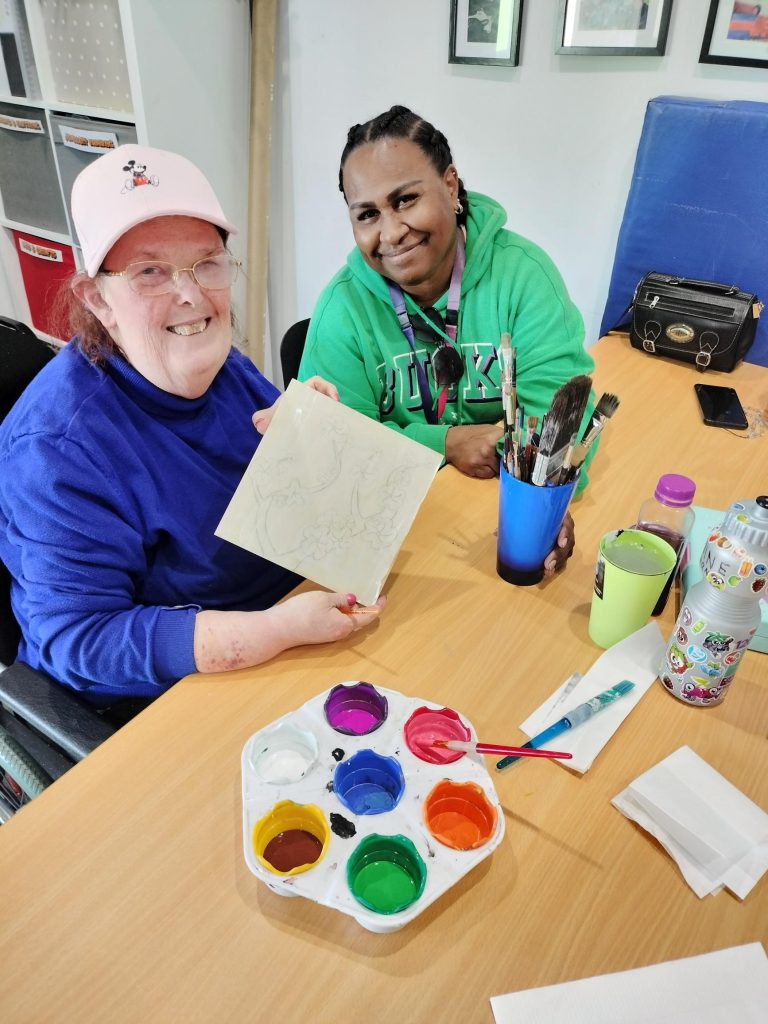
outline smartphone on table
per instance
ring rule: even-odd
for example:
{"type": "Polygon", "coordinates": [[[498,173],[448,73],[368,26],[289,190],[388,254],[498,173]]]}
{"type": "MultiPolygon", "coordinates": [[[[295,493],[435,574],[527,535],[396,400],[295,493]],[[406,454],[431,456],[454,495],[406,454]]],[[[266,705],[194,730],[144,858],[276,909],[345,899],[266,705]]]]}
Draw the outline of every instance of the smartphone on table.
{"type": "Polygon", "coordinates": [[[735,388],[698,383],[694,386],[705,424],[724,428],[744,430],[748,427],[747,418],[735,388]]]}

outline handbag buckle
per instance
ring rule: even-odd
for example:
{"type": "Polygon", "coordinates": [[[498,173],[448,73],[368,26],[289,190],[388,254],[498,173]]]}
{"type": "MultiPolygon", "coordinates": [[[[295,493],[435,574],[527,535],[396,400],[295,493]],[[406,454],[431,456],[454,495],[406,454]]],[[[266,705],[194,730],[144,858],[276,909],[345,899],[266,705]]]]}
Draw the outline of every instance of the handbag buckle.
{"type": "Polygon", "coordinates": [[[696,354],[695,361],[698,368],[703,370],[707,368],[711,361],[711,353],[706,351],[701,351],[696,354]]]}
{"type": "Polygon", "coordinates": [[[654,341],[647,338],[643,340],[643,349],[647,352],[654,354],[656,350],[654,341]]]}

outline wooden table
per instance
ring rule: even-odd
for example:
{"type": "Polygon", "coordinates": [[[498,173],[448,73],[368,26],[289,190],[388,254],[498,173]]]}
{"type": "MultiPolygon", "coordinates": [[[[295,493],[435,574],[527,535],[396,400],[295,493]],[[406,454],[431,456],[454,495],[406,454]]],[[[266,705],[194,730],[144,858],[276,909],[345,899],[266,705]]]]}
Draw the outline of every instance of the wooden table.
{"type": "MultiPolygon", "coordinates": [[[[527,762],[494,780],[506,816],[507,836],[492,855],[399,933],[372,935],[347,916],[308,901],[277,897],[247,870],[242,851],[239,754],[249,735],[337,682],[358,678],[459,709],[471,719],[481,737],[510,742],[522,737],[517,726],[572,670],[584,672],[601,652],[588,639],[587,622],[597,541],[605,530],[629,524],[662,471],[683,471],[698,481],[697,502],[714,508],[766,490],[766,434],[742,437],[702,425],[692,389],[699,376],[684,366],[653,360],[614,336],[597,344],[596,388],[618,392],[622,403],[593,465],[588,493],[574,507],[578,546],[566,572],[547,585],[517,590],[495,575],[496,481],[468,480],[449,468],[439,474],[387,581],[390,605],[380,623],[340,645],[291,651],[262,668],[225,675],[187,677],[0,830],[0,1018],[4,1023],[57,1021],[133,1021],[406,1022],[491,1021],[490,995],[644,965],[768,937],[768,879],[764,878],[742,904],[726,892],[698,900],[659,845],[609,804],[634,777],[686,743],[763,807],[768,807],[768,658],[748,651],[726,703],[710,709],[687,708],[655,684],[584,777],[549,763],[527,762]]],[[[768,371],[744,364],[735,373],[706,379],[736,386],[748,408],[768,410],[768,371]]],[[[670,609],[660,622],[666,634],[674,621],[670,609]]]]}

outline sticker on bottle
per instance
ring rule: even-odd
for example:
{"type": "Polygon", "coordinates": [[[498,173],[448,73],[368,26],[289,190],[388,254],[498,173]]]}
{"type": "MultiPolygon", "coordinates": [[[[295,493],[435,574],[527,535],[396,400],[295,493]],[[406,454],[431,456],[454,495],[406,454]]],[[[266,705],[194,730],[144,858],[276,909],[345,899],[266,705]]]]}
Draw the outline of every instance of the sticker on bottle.
{"type": "Polygon", "coordinates": [[[716,631],[711,631],[703,642],[703,647],[710,651],[713,655],[718,656],[729,651],[731,644],[735,641],[732,636],[716,631]]]}
{"type": "Polygon", "coordinates": [[[693,663],[679,647],[674,642],[670,644],[667,654],[667,660],[672,672],[678,675],[684,675],[689,669],[693,667],[693,663]]]}

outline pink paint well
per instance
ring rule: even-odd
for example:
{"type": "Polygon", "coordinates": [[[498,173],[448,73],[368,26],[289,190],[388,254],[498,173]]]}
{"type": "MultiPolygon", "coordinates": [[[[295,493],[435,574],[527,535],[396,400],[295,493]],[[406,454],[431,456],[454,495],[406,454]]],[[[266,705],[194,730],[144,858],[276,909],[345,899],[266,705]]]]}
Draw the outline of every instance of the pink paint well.
{"type": "Polygon", "coordinates": [[[418,758],[428,763],[440,765],[455,762],[465,755],[461,752],[433,746],[435,740],[455,740],[466,741],[471,738],[471,732],[455,711],[449,708],[437,709],[421,707],[415,710],[404,725],[404,737],[409,750],[418,758]]]}

